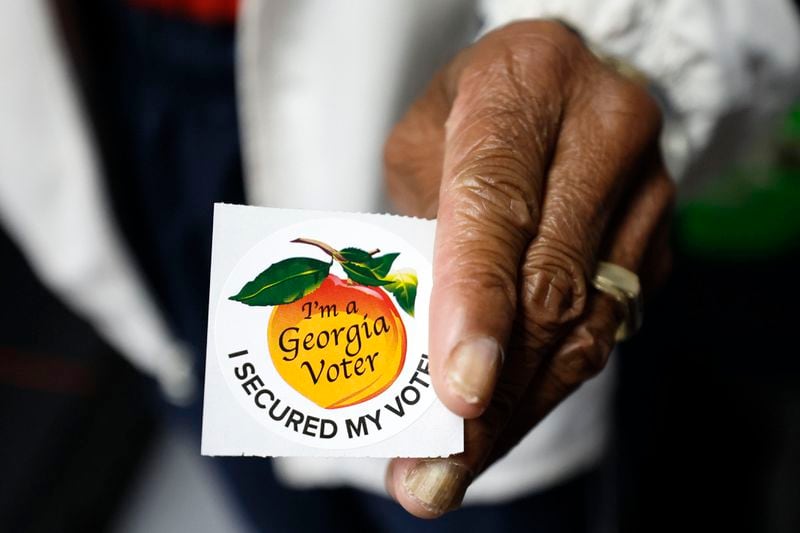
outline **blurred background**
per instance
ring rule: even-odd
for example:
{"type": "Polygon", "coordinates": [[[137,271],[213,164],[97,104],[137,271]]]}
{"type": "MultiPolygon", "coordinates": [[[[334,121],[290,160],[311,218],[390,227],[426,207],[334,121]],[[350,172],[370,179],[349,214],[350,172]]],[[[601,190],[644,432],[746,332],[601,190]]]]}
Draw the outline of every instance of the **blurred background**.
{"type": "MultiPolygon", "coordinates": [[[[616,400],[613,459],[608,466],[609,513],[617,514],[621,531],[725,531],[800,532],[800,347],[797,340],[800,260],[800,106],[796,106],[776,130],[767,149],[724,171],[715,180],[682,195],[674,221],[675,269],[666,287],[647,302],[643,332],[619,349],[620,376],[616,400]]],[[[152,380],[143,377],[43,286],[9,235],[0,229],[0,289],[3,321],[0,327],[0,531],[232,531],[249,531],[236,499],[199,451],[196,436],[175,422],[188,415],[165,407],[152,380]]],[[[192,314],[206,316],[207,273],[199,272],[180,289],[163,284],[164,265],[147,253],[147,242],[171,243],[153,234],[171,222],[158,214],[193,208],[210,225],[210,208],[201,195],[155,209],[148,205],[148,187],[161,187],[165,176],[198,174],[223,166],[234,184],[241,173],[235,107],[218,102],[233,102],[233,29],[228,23],[201,24],[94,1],[91,9],[71,9],[71,2],[59,1],[66,37],[75,50],[82,92],[105,154],[103,161],[121,226],[164,308],[174,305],[176,289],[196,301],[192,314]],[[192,143],[207,143],[202,156],[189,162],[180,158],[181,146],[163,142],[151,147],[153,120],[160,140],[196,135],[192,143]],[[180,68],[183,80],[213,79],[215,83],[187,87],[163,81],[180,68]],[[153,182],[131,191],[130,173],[153,175],[153,182]],[[201,65],[186,59],[199,49],[208,60],[201,65]],[[143,64],[149,64],[147,79],[131,76],[143,64]]],[[[182,269],[180,261],[208,264],[209,231],[190,236],[171,227],[182,246],[172,268],[182,269]]],[[[202,352],[205,332],[191,329],[197,317],[171,314],[171,326],[202,352]]],[[[242,201],[242,189],[222,183],[214,193],[219,200],[242,201]]],[[[333,502],[353,497],[344,489],[332,492],[333,502]]],[[[297,493],[290,496],[295,503],[309,496],[297,493]]]]}
{"type": "Polygon", "coordinates": [[[800,531],[800,349],[797,343],[800,249],[800,107],[795,107],[775,134],[770,150],[745,164],[734,166],[696,194],[679,202],[674,225],[675,266],[669,282],[655,298],[647,302],[646,320],[641,334],[620,348],[621,376],[616,408],[617,466],[620,477],[619,504],[625,531],[800,531]]]}

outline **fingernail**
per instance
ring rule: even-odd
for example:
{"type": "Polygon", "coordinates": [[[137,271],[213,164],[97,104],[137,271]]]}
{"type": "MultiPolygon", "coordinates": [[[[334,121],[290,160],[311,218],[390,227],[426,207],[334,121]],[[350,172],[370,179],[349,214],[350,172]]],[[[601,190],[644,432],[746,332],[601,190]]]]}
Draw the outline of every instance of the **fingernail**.
{"type": "Polygon", "coordinates": [[[457,463],[446,460],[429,460],[418,463],[406,476],[404,485],[409,495],[428,511],[440,515],[459,506],[466,490],[470,476],[468,471],[462,466],[457,463]]]}
{"type": "Polygon", "coordinates": [[[495,382],[497,374],[502,362],[502,349],[497,341],[490,337],[478,337],[463,341],[454,348],[449,364],[448,385],[451,391],[459,396],[466,402],[470,404],[476,404],[488,400],[495,382]]]}

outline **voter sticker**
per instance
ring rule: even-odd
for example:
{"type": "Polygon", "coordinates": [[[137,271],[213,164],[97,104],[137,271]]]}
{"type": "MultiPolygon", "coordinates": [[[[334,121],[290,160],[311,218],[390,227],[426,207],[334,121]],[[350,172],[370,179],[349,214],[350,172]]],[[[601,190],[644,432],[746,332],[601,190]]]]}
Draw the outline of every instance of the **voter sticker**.
{"type": "Polygon", "coordinates": [[[203,430],[203,453],[207,455],[418,457],[449,455],[463,450],[463,422],[440,404],[431,385],[427,344],[434,222],[405,217],[260,208],[219,204],[215,208],[203,430]]]}

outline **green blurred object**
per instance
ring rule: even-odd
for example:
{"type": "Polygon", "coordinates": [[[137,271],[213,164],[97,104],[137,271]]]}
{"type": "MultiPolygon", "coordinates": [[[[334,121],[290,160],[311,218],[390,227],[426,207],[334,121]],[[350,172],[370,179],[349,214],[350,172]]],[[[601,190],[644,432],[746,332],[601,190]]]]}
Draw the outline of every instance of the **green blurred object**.
{"type": "Polygon", "coordinates": [[[720,259],[746,260],[766,259],[787,254],[800,248],[800,105],[796,105],[789,113],[776,138],[776,158],[773,164],[740,166],[724,174],[697,197],[683,203],[678,208],[675,227],[676,245],[681,252],[690,256],[720,259]]]}
{"type": "Polygon", "coordinates": [[[782,134],[786,137],[795,141],[796,143],[800,138],[800,103],[790,110],[786,120],[784,122],[782,134]]]}

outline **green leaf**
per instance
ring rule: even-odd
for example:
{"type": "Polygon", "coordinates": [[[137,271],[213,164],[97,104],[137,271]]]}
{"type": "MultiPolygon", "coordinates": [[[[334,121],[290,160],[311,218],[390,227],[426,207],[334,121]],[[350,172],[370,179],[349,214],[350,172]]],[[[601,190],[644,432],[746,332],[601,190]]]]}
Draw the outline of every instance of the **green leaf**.
{"type": "Polygon", "coordinates": [[[387,275],[394,261],[399,254],[395,253],[376,257],[371,256],[368,252],[357,248],[346,248],[339,251],[344,260],[340,263],[350,279],[355,282],[363,285],[374,286],[382,286],[390,283],[383,278],[387,275]]]}
{"type": "Polygon", "coordinates": [[[254,279],[243,286],[239,293],[228,298],[252,306],[271,306],[291,303],[309,294],[318,288],[324,279],[328,276],[331,264],[311,258],[291,258],[273,264],[261,273],[254,279]]]}
{"type": "Polygon", "coordinates": [[[360,284],[370,286],[381,286],[386,285],[391,282],[389,281],[377,276],[374,270],[364,263],[354,262],[348,262],[339,263],[345,271],[349,279],[360,284]]]}
{"type": "Polygon", "coordinates": [[[373,258],[373,262],[374,268],[375,273],[382,278],[387,276],[395,259],[399,256],[399,253],[390,253],[385,255],[373,258]]]}
{"type": "Polygon", "coordinates": [[[404,269],[390,274],[384,278],[391,282],[383,287],[393,295],[396,301],[401,308],[412,317],[414,316],[414,308],[417,290],[418,280],[416,273],[410,269],[404,269]]]}
{"type": "Polygon", "coordinates": [[[363,250],[356,248],[352,247],[348,247],[341,250],[339,252],[347,261],[362,262],[367,261],[372,259],[372,256],[367,252],[363,250]]]}

